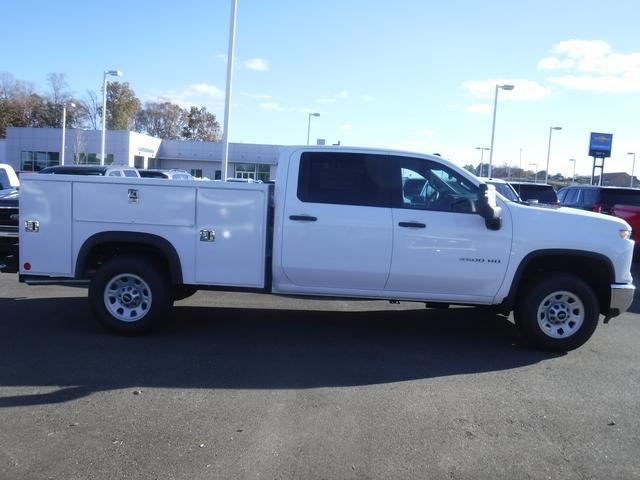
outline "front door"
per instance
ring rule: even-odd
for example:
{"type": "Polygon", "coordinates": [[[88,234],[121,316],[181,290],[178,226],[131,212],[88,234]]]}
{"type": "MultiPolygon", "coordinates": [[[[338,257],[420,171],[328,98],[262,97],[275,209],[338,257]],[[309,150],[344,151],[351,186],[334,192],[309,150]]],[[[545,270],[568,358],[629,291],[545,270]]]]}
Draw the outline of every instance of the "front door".
{"type": "Polygon", "coordinates": [[[445,165],[426,159],[396,156],[392,157],[391,178],[393,185],[393,217],[394,243],[391,270],[386,290],[390,292],[404,292],[415,295],[424,293],[424,298],[436,300],[489,300],[496,294],[504,278],[511,249],[511,226],[508,211],[503,211],[503,227],[497,231],[487,229],[483,218],[475,212],[477,188],[472,182],[445,165]]]}

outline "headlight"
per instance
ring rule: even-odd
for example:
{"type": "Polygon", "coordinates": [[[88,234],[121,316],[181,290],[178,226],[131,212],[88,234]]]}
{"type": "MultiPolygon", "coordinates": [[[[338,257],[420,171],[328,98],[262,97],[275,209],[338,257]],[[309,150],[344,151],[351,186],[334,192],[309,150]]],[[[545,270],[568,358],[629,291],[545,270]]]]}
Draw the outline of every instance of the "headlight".
{"type": "Polygon", "coordinates": [[[630,239],[632,231],[633,230],[627,229],[622,229],[618,231],[619,236],[623,239],[630,239]]]}

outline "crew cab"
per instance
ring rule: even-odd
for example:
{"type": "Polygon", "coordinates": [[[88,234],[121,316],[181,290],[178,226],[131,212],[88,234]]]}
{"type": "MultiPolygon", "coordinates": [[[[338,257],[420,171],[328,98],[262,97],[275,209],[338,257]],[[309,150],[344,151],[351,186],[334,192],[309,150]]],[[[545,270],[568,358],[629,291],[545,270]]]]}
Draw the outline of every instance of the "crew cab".
{"type": "Polygon", "coordinates": [[[430,306],[466,305],[493,306],[503,313],[514,311],[515,322],[527,340],[540,349],[567,350],[580,346],[591,337],[602,314],[607,321],[628,309],[635,290],[630,272],[633,250],[629,225],[621,219],[578,210],[512,202],[495,194],[495,188],[439,156],[393,151],[324,146],[320,147],[288,147],[281,150],[275,184],[183,181],[173,182],[151,179],[35,175],[23,180],[20,219],[20,280],[29,284],[71,283],[89,286],[89,300],[95,316],[109,328],[126,333],[145,331],[157,324],[176,299],[184,298],[198,289],[228,289],[310,297],[381,299],[423,302],[430,306]]]}

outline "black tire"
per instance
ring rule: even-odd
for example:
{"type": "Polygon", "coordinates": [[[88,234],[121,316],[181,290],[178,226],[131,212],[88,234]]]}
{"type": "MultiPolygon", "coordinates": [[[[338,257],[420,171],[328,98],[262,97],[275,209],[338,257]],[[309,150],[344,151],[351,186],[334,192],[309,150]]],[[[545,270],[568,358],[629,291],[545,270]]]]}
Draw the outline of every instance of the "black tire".
{"type": "Polygon", "coordinates": [[[599,318],[599,307],[597,298],[592,288],[582,280],[574,275],[557,273],[546,273],[532,279],[521,288],[514,312],[514,316],[516,325],[527,341],[534,347],[542,350],[564,352],[578,348],[589,340],[597,326],[599,318]]]}
{"type": "Polygon", "coordinates": [[[190,297],[194,295],[198,290],[197,288],[183,285],[179,285],[174,287],[173,292],[173,297],[174,301],[183,300],[190,297]]]}
{"type": "Polygon", "coordinates": [[[108,328],[119,333],[132,334],[147,332],[165,316],[173,301],[173,291],[166,274],[157,268],[152,260],[127,255],[110,259],[98,269],[90,284],[89,291],[89,301],[94,314],[101,323],[108,328]]]}

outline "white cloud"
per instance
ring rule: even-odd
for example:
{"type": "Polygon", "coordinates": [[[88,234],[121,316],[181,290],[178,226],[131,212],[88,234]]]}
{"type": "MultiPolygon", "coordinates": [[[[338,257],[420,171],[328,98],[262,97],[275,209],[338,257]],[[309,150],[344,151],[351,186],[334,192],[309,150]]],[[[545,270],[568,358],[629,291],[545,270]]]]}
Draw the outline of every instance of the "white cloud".
{"type": "Polygon", "coordinates": [[[260,58],[252,58],[254,59],[249,59],[243,62],[244,67],[250,70],[262,72],[270,70],[269,64],[267,60],[260,58]]]}
{"type": "Polygon", "coordinates": [[[562,70],[567,71],[567,75],[551,77],[548,81],[572,90],[589,91],[600,93],[623,93],[640,92],[640,53],[630,53],[626,54],[615,52],[608,43],[600,40],[567,40],[557,44],[552,48],[556,56],[543,59],[538,64],[538,68],[549,70],[562,70]]]}
{"type": "Polygon", "coordinates": [[[257,94],[245,92],[242,92],[241,95],[252,99],[261,100],[271,100],[273,97],[271,95],[265,94],[257,94]]]}
{"type": "Polygon", "coordinates": [[[473,105],[467,106],[466,109],[468,112],[475,113],[484,114],[492,112],[492,108],[491,104],[475,104],[473,105]]]}
{"type": "Polygon", "coordinates": [[[214,85],[202,83],[192,84],[185,87],[181,90],[168,90],[157,92],[152,92],[148,99],[154,101],[169,101],[177,104],[185,108],[192,106],[205,106],[211,111],[216,111],[222,109],[225,96],[225,92],[214,85]]]}
{"type": "Polygon", "coordinates": [[[434,135],[435,132],[433,130],[429,129],[424,129],[417,131],[415,134],[420,137],[425,137],[434,135]]]}
{"type": "Polygon", "coordinates": [[[338,93],[330,95],[330,96],[323,97],[316,100],[318,103],[329,104],[334,104],[339,99],[343,99],[348,97],[348,92],[343,90],[338,93]]]}
{"type": "Polygon", "coordinates": [[[350,136],[353,132],[353,126],[350,124],[344,124],[340,126],[340,128],[345,135],[350,136]]]}
{"type": "Polygon", "coordinates": [[[497,84],[502,85],[514,85],[514,90],[500,92],[500,97],[501,101],[540,101],[551,94],[551,90],[533,81],[521,79],[490,79],[492,80],[472,81],[463,82],[463,87],[467,90],[469,95],[476,98],[483,99],[493,99],[495,94],[495,88],[497,84]]]}
{"type": "Polygon", "coordinates": [[[270,111],[281,112],[285,110],[286,109],[279,104],[280,103],[274,102],[264,102],[259,104],[259,108],[270,111]]]}

